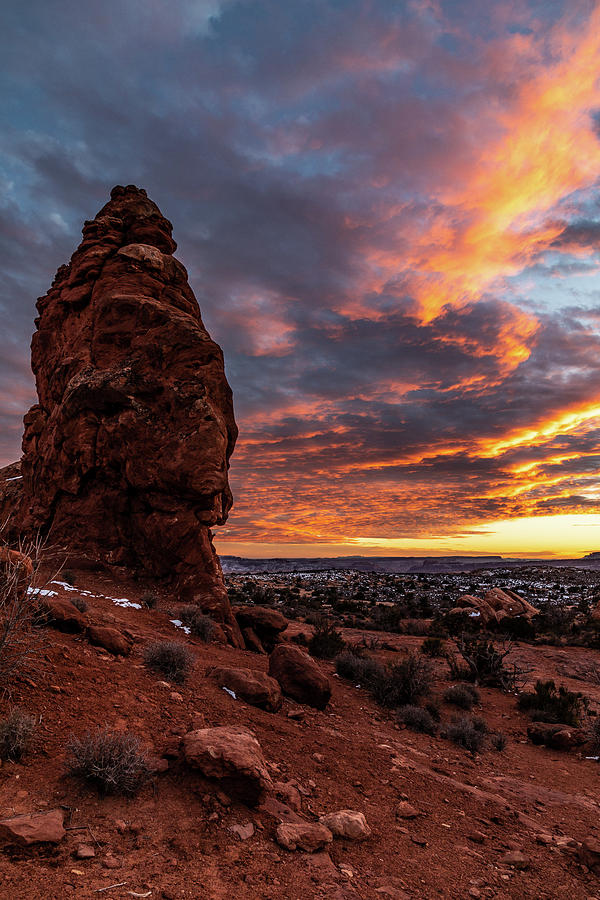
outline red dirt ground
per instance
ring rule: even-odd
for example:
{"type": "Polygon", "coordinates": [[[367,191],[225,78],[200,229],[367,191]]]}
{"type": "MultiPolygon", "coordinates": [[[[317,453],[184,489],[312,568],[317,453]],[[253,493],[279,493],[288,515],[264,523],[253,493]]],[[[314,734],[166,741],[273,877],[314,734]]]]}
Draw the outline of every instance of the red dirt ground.
{"type": "MultiPolygon", "coordinates": [[[[147,896],[151,898],[334,898],[516,898],[600,899],[600,880],[560,846],[562,835],[580,841],[589,836],[600,837],[599,763],[535,746],[526,741],[527,717],[517,711],[514,697],[483,689],[479,714],[510,738],[505,752],[490,750],[474,758],[446,740],[404,731],[362,691],[336,677],[330,663],[320,663],[333,680],[332,702],[324,713],[305,708],[301,722],[286,717],[297,704],[286,700],[280,713],[272,714],[235,700],[203,674],[209,665],[224,664],[267,670],[267,657],[189,638],[169,623],[167,595],[155,610],[118,608],[108,597],[138,599],[142,591],[139,584],[83,571],[76,576],[76,588],[105,596],[89,598],[88,620],[126,627],[137,639],[129,658],[116,658],[88,644],[84,637],[45,630],[40,672],[18,682],[0,706],[2,714],[16,703],[41,718],[36,745],[22,763],[5,763],[0,769],[0,813],[2,817],[64,806],[68,836],[56,847],[26,850],[4,849],[0,854],[0,898],[11,900],[147,896]],[[304,815],[311,820],[323,813],[346,808],[363,811],[374,833],[363,844],[335,839],[328,853],[287,852],[274,842],[275,820],[264,811],[252,810],[217,794],[219,788],[175,763],[132,799],[101,798],[63,774],[67,739],[100,725],[135,732],[153,754],[160,756],[169,739],[194,727],[244,724],[255,731],[276,781],[295,781],[301,790],[304,815]],[[184,685],[167,685],[144,667],[141,655],[144,643],[162,636],[187,641],[197,655],[196,669],[184,685]],[[501,863],[508,849],[521,849],[531,862],[528,869],[519,872],[501,863]],[[410,820],[395,817],[400,800],[407,799],[422,815],[410,820]],[[254,823],[254,835],[243,842],[229,830],[231,824],[254,823]],[[94,843],[96,858],[81,861],[73,855],[78,843],[94,843]],[[535,839],[542,832],[555,835],[548,847],[535,839]],[[105,868],[106,857],[116,857],[116,868],[105,868]],[[469,839],[480,831],[482,844],[469,839]]],[[[600,660],[594,650],[520,646],[515,656],[534,669],[532,677],[551,677],[585,693],[600,707],[600,688],[581,680],[600,660]]],[[[401,649],[418,647],[421,638],[388,636],[401,649]]],[[[446,689],[445,664],[440,663],[436,694],[446,689]]],[[[57,588],[59,596],[77,596],[57,588]]]]}

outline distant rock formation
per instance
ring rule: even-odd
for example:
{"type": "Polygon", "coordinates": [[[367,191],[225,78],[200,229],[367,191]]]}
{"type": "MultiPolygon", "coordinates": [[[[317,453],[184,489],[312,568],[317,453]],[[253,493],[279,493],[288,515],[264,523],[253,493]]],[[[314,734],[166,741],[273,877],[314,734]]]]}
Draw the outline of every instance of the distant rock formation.
{"type": "Polygon", "coordinates": [[[449,611],[453,614],[468,614],[479,619],[485,627],[491,623],[498,623],[505,617],[523,617],[529,620],[540,612],[535,607],[510,589],[493,588],[487,591],[483,599],[473,595],[463,595],[458,599],[455,607],[449,611]]]}
{"type": "Polygon", "coordinates": [[[37,330],[32,339],[32,363],[39,401],[26,415],[21,466],[11,465],[0,477],[0,520],[11,514],[12,531],[50,533],[51,542],[113,566],[145,570],[158,578],[172,578],[180,595],[229,625],[236,644],[242,640],[226,596],[220,564],[211,540],[211,526],[224,524],[233,501],[228,482],[228,463],[237,435],[230,388],[225,377],[222,350],[207,334],[184,267],[172,254],[176,248],[170,223],[141,188],[117,186],[94,220],[84,223],[83,240],[68,265],[60,266],[48,294],[38,300],[37,330]]]}

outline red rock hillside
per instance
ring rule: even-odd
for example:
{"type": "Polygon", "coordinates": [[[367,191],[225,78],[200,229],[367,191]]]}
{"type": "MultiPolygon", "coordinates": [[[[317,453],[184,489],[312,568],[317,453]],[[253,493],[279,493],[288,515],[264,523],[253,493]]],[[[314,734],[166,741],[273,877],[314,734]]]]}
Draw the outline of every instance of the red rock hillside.
{"type": "Polygon", "coordinates": [[[183,265],[173,255],[172,226],[141,188],[117,186],[94,220],[84,223],[83,240],[68,264],[60,267],[48,293],[38,300],[37,330],[32,339],[32,364],[39,401],[26,415],[21,469],[14,465],[4,471],[0,516],[11,515],[11,533],[49,532],[52,544],[114,566],[143,570],[155,577],[174,579],[181,593],[238,631],[226,597],[220,565],[211,541],[211,526],[225,523],[232,501],[228,480],[228,461],[237,437],[231,391],[225,376],[222,351],[206,331],[183,265]]]}

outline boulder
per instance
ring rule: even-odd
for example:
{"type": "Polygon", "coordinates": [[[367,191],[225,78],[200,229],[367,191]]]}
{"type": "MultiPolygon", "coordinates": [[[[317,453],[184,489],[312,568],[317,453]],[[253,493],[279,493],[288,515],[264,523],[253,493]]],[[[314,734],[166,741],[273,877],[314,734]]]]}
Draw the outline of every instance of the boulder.
{"type": "MultiPolygon", "coordinates": [[[[288,627],[288,621],[280,611],[271,608],[258,606],[237,606],[232,609],[235,616],[242,629],[250,629],[267,652],[273,649],[280,633],[288,627]]],[[[256,649],[252,646],[254,642],[251,634],[249,649],[256,649]]]]}
{"type": "Polygon", "coordinates": [[[290,851],[301,850],[308,852],[314,852],[321,849],[332,841],[333,837],[332,832],[324,825],[320,823],[307,823],[283,823],[278,826],[276,832],[276,840],[281,846],[290,851]]]}
{"type": "Polygon", "coordinates": [[[544,745],[552,749],[568,751],[585,743],[588,737],[586,730],[567,725],[558,723],[551,723],[535,722],[528,726],[528,736],[532,743],[539,745],[544,745]]]}
{"type": "Polygon", "coordinates": [[[213,546],[211,528],[225,523],[233,500],[228,481],[229,460],[237,438],[231,391],[225,376],[222,350],[208,335],[184,267],[173,255],[172,226],[142,188],[115,186],[109,202],[83,228],[83,239],[68,264],[60,267],[48,292],[38,300],[31,355],[38,401],[24,417],[23,456],[18,474],[0,478],[0,523],[10,516],[8,540],[15,536],[52,533],[52,543],[80,557],[170,581],[183,602],[194,602],[216,619],[229,624],[238,647],[244,644],[230,607],[219,561],[213,546]]]}
{"type": "Polygon", "coordinates": [[[269,675],[277,680],[284,694],[299,702],[322,710],[326,707],[331,695],[331,686],[329,680],[317,664],[308,654],[298,647],[286,644],[279,644],[269,657],[269,675]]]}
{"type": "Polygon", "coordinates": [[[207,777],[221,780],[225,789],[239,796],[250,805],[256,805],[264,791],[272,790],[273,785],[258,741],[252,731],[244,727],[228,726],[200,729],[187,733],[183,738],[183,750],[185,762],[191,767],[198,769],[207,777]]]}
{"type": "Polygon", "coordinates": [[[87,629],[87,637],[91,643],[102,648],[115,655],[128,655],[131,649],[132,643],[124,634],[114,627],[98,625],[90,625],[87,629]]]}
{"type": "Polygon", "coordinates": [[[69,600],[56,597],[41,597],[39,603],[39,610],[41,618],[46,622],[61,631],[68,633],[80,633],[86,630],[86,617],[69,600]]]}
{"type": "Polygon", "coordinates": [[[578,849],[579,860],[596,874],[600,874],[600,842],[592,836],[589,836],[583,840],[581,845],[578,849]]]}
{"type": "Polygon", "coordinates": [[[0,842],[18,844],[24,846],[41,843],[59,843],[65,835],[65,830],[63,826],[64,814],[62,810],[57,809],[46,812],[22,815],[16,817],[0,820],[0,842]]]}
{"type": "Polygon", "coordinates": [[[216,681],[219,686],[227,688],[235,693],[237,697],[250,704],[271,712],[276,712],[281,708],[282,702],[281,690],[277,681],[265,673],[247,668],[213,667],[207,670],[207,675],[216,681]]]}
{"type": "Polygon", "coordinates": [[[327,827],[332,833],[336,837],[344,838],[352,840],[363,840],[370,836],[371,830],[363,813],[351,810],[342,810],[330,813],[320,817],[319,822],[327,827]]]}
{"type": "Polygon", "coordinates": [[[242,633],[245,643],[246,649],[247,649],[260,654],[266,654],[266,651],[262,643],[253,628],[249,627],[242,628],[242,633]]]}

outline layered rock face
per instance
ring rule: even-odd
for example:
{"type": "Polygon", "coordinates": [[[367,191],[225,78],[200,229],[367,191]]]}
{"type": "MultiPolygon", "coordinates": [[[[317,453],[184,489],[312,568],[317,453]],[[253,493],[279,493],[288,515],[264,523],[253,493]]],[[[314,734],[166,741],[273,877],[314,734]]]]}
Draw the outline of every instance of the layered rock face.
{"type": "Polygon", "coordinates": [[[237,437],[231,391],[225,376],[222,351],[206,331],[183,265],[172,254],[176,248],[170,223],[141,188],[117,186],[94,220],[84,223],[83,240],[68,265],[60,267],[49,292],[36,303],[40,314],[32,343],[32,363],[39,401],[26,415],[20,478],[12,471],[13,509],[17,487],[20,495],[15,518],[19,530],[50,532],[51,541],[112,565],[143,569],[159,578],[174,577],[181,593],[238,630],[228,605],[220,565],[211,541],[211,526],[225,523],[232,501],[228,480],[228,462],[237,437]]]}

